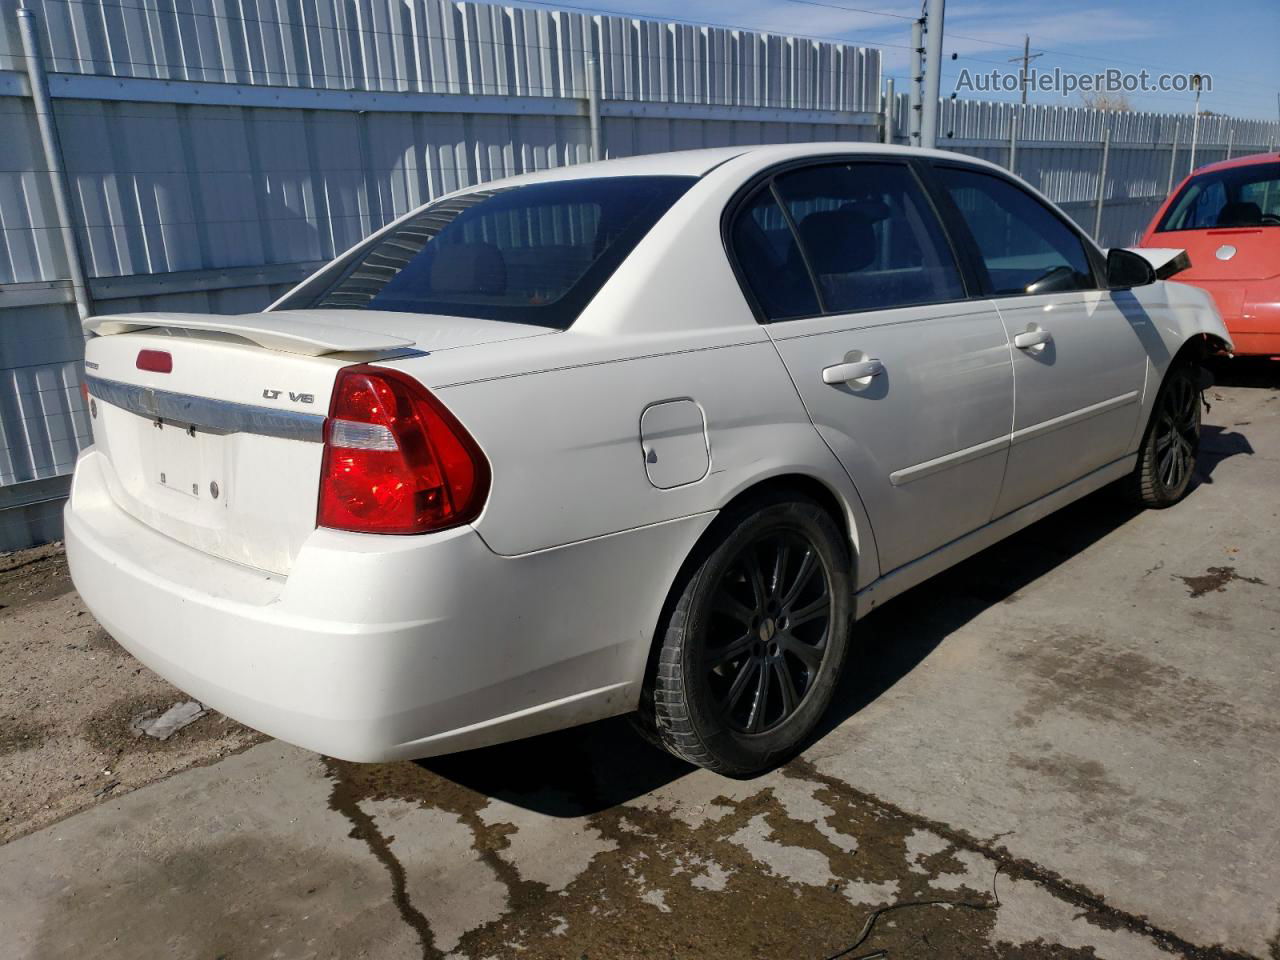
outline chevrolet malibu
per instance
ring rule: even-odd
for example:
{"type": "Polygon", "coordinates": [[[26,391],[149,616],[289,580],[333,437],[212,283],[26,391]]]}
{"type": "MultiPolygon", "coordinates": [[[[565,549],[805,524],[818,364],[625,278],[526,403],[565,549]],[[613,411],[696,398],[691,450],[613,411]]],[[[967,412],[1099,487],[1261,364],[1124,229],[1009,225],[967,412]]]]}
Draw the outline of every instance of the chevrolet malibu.
{"type": "Polygon", "coordinates": [[[878,605],[1065,504],[1116,480],[1150,508],[1175,504],[1191,483],[1200,431],[1201,359],[1232,346],[1207,293],[1155,278],[1178,268],[1179,250],[1102,251],[1045,198],[994,166],[947,153],[841,143],[685,151],[544,171],[460,191],[409,213],[341,256],[261,313],[233,316],[164,313],[91,317],[85,367],[95,443],[80,456],[64,521],[73,581],[103,626],[143,662],[203,702],[283,740],[354,761],[381,761],[459,751],[630,712],[653,740],[685,759],[733,776],[761,770],[800,748],[827,707],[842,669],[858,669],[856,621],[878,605]]]}

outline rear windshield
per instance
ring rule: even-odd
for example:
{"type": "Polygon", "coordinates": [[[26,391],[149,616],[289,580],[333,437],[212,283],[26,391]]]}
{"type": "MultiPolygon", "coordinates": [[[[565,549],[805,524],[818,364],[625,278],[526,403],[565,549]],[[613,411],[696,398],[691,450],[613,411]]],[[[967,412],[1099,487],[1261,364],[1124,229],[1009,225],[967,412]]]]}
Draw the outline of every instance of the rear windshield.
{"type": "Polygon", "coordinates": [[[1263,163],[1213,171],[1194,177],[1184,185],[1160,222],[1156,232],[1244,226],[1280,226],[1280,163],[1263,163]]]}
{"type": "Polygon", "coordinates": [[[479,190],[431,204],[393,229],[373,239],[292,294],[276,309],[359,309],[452,315],[567,328],[639,241],[697,178],[687,177],[620,177],[556,181],[490,190],[479,190]]]}

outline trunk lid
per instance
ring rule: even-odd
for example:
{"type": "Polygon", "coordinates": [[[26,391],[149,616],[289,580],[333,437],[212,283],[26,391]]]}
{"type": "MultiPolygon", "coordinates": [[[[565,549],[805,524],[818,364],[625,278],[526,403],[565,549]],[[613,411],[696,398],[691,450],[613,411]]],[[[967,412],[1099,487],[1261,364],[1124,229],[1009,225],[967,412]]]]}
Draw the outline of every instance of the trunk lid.
{"type": "Polygon", "coordinates": [[[130,314],[88,318],[84,327],[97,334],[86,345],[86,377],[93,400],[91,417],[95,446],[111,463],[106,473],[113,501],[139,521],[200,552],[286,576],[303,541],[315,529],[323,447],[323,429],[337,372],[346,365],[485,344],[555,332],[545,328],[483,320],[363,311],[320,310],[217,316],[194,314],[130,314]],[[142,350],[163,352],[171,358],[171,371],[138,369],[142,350]]]}

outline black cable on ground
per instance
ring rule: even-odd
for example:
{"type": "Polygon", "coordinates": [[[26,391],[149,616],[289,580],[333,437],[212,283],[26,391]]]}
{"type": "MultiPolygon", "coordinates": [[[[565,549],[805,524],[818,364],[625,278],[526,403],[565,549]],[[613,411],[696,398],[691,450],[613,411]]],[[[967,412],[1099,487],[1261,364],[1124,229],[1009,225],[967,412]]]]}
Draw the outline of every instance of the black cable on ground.
{"type": "MultiPolygon", "coordinates": [[[[1003,864],[996,866],[992,881],[992,897],[988,900],[931,899],[925,900],[901,901],[873,910],[868,916],[857,939],[849,946],[840,951],[825,958],[825,960],[841,960],[847,958],[869,938],[878,919],[885,914],[907,908],[942,905],[977,910],[987,910],[999,908],[1000,902],[996,886],[997,879],[1003,864]]],[[[851,960],[875,960],[888,956],[888,950],[879,950],[851,960]]]]}

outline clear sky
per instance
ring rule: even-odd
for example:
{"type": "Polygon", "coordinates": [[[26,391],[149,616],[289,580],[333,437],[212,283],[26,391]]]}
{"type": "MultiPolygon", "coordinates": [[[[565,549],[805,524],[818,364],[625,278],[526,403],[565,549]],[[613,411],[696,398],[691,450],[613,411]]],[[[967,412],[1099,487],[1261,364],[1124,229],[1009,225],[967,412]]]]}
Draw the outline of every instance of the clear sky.
{"type": "MultiPolygon", "coordinates": [[[[1213,76],[1213,91],[1202,95],[1202,110],[1274,121],[1280,119],[1277,98],[1280,86],[1280,0],[1134,0],[1121,4],[1088,0],[947,0],[942,93],[949,96],[962,67],[975,72],[1018,68],[1006,60],[1022,53],[1023,34],[1030,35],[1032,53],[1045,52],[1032,65],[1040,69],[1090,73],[1111,67],[1136,71],[1145,67],[1152,73],[1206,73],[1213,76]]],[[[896,76],[899,91],[905,90],[911,18],[919,14],[919,0],[634,0],[566,0],[564,7],[669,19],[678,19],[847,41],[881,47],[885,74],[896,76]]],[[[1163,112],[1190,112],[1192,94],[1154,93],[1128,95],[1135,109],[1163,112]]],[[[1030,97],[1033,102],[1080,104],[1079,94],[1066,98],[1041,92],[1030,97]]],[[[1018,93],[962,94],[985,99],[1017,99],[1018,93]]]]}

